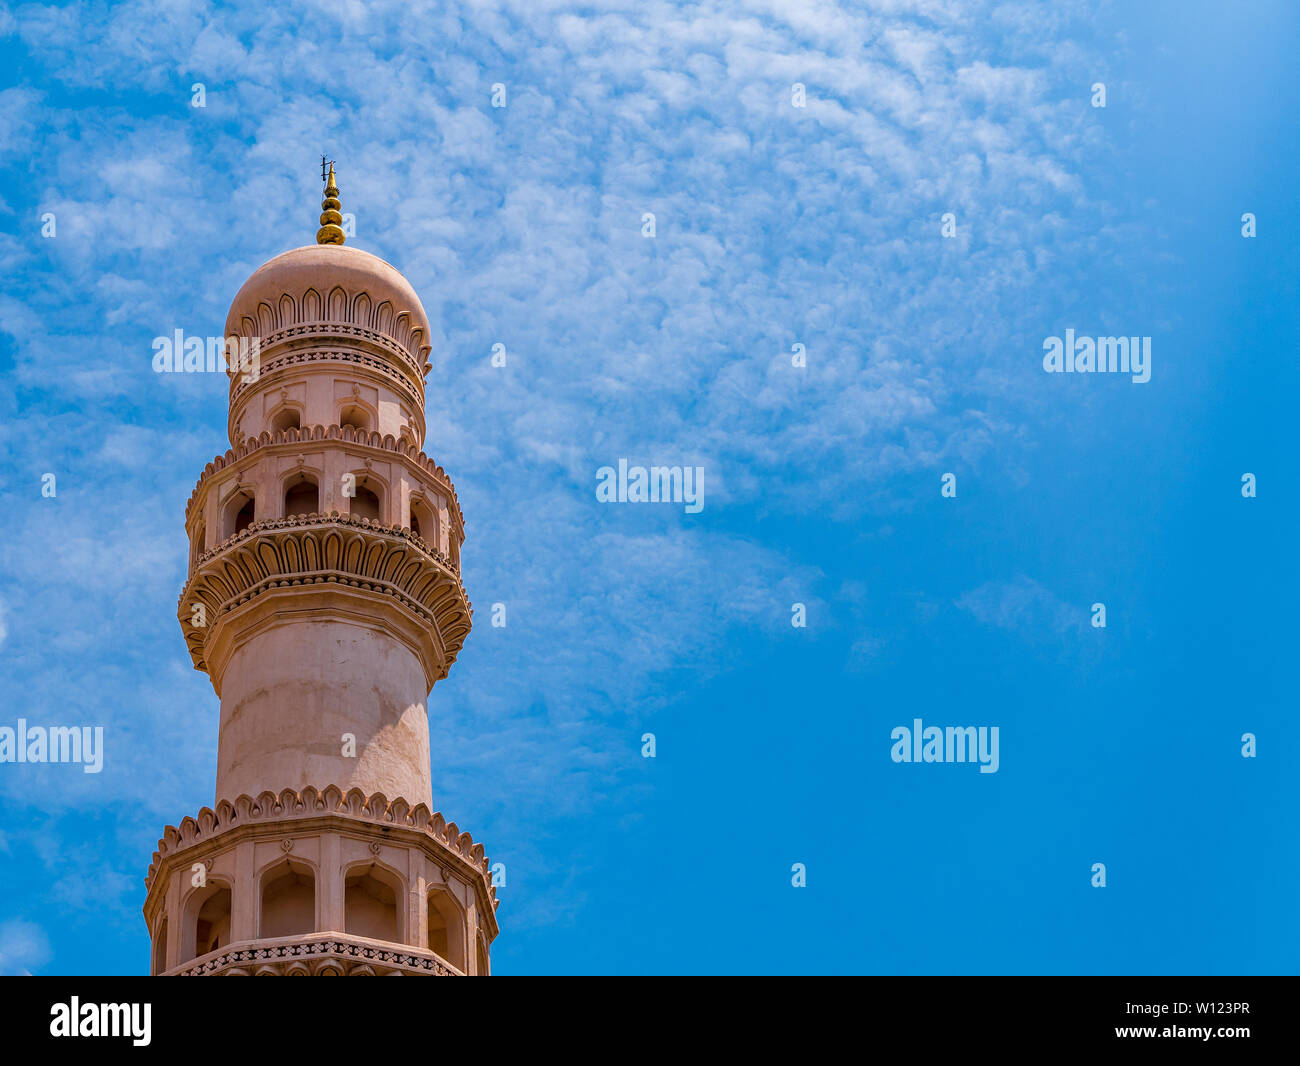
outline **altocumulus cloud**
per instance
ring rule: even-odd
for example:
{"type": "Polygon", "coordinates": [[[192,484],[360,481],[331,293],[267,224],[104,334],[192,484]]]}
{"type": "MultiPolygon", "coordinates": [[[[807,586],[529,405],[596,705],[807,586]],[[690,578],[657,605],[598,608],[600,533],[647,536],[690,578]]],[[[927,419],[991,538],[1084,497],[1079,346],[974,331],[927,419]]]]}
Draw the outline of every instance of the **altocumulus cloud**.
{"type": "MultiPolygon", "coordinates": [[[[1075,265],[1125,238],[1096,224],[1106,205],[1084,194],[1079,169],[1101,143],[1079,96],[1103,65],[1080,39],[1073,11],[1004,3],[891,2],[872,9],[770,3],[684,6],[629,1],[589,7],[389,3],[208,12],[202,4],[18,10],[0,24],[40,69],[45,90],[7,90],[0,113],[9,189],[31,190],[7,211],[58,216],[56,241],[0,235],[0,263],[24,284],[0,297],[0,320],[14,363],[0,399],[13,416],[0,435],[22,477],[59,472],[58,503],[31,493],[16,504],[17,537],[0,554],[0,585],[24,620],[6,649],[25,665],[0,683],[8,705],[77,706],[111,738],[104,779],[127,822],[145,827],[210,800],[216,699],[187,665],[173,616],[186,560],[180,515],[198,469],[224,444],[225,388],[201,375],[153,376],[149,339],[178,328],[201,336],[219,331],[230,296],[261,261],[312,236],[321,145],[338,157],[345,210],[357,212],[357,244],[395,262],[422,295],[434,325],[428,451],[453,474],[470,524],[464,576],[487,630],[486,603],[507,602],[509,627],[475,634],[452,678],[433,694],[435,790],[449,808],[490,811],[474,832],[520,839],[558,813],[587,809],[620,773],[627,723],[662,703],[653,681],[666,664],[708,673],[729,636],[817,594],[818,577],[727,527],[728,515],[805,507],[846,519],[909,502],[900,476],[988,454],[1019,431],[1031,399],[1017,382],[1017,342],[1032,351],[1034,299],[1043,316],[1067,299],[1075,265]],[[594,470],[618,458],[704,465],[711,495],[704,515],[638,518],[593,507],[594,470]],[[62,667],[74,652],[99,681],[88,690],[62,667]],[[191,83],[205,83],[208,107],[188,108],[191,83]],[[38,611],[13,594],[19,581],[42,596],[38,611]],[[943,212],[958,218],[955,240],[938,239],[943,212]],[[162,744],[174,753],[160,779],[153,754],[162,744]],[[793,344],[807,345],[808,368],[791,368],[793,344]],[[508,86],[508,107],[488,105],[496,82],[508,86]],[[489,365],[493,344],[506,345],[507,367],[489,365]],[[806,86],[806,108],[791,106],[794,82],[806,86]],[[656,237],[642,237],[643,214],[655,214],[656,237]]],[[[82,784],[25,780],[25,799],[54,809],[79,803],[82,784]]]]}
{"type": "Polygon", "coordinates": [[[32,922],[16,919],[0,922],[0,976],[28,975],[49,960],[50,954],[48,941],[42,929],[32,922]]]}

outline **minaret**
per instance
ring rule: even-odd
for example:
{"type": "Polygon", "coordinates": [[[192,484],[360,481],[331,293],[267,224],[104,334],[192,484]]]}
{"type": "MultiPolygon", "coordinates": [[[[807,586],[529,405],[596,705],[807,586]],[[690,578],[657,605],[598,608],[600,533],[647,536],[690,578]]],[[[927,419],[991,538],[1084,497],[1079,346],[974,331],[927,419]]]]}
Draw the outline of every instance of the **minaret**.
{"type": "Polygon", "coordinates": [[[191,562],[177,612],[194,666],[208,674],[221,703],[215,805],[166,829],[149,870],[144,915],[153,942],[152,973],[175,975],[486,975],[496,926],[494,891],[483,847],[432,811],[427,697],[447,673],[471,628],[471,607],[459,577],[464,521],[450,478],[423,454],[430,327],[418,296],[400,272],[373,255],[347,246],[334,170],[330,163],[316,243],[276,256],[253,273],[235,296],[226,321],[230,450],[206,466],[186,507],[191,562]]]}

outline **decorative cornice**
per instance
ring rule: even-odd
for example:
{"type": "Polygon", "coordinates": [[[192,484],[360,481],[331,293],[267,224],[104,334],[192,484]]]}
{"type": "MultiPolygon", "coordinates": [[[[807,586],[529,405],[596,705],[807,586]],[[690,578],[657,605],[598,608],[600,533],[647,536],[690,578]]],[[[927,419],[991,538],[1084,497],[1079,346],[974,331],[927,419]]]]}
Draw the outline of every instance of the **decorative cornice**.
{"type": "Polygon", "coordinates": [[[359,326],[325,323],[312,323],[287,327],[260,340],[256,377],[249,377],[244,367],[230,367],[227,372],[230,379],[230,406],[235,407],[244,392],[254,388],[282,365],[343,358],[369,366],[394,381],[402,383],[407,393],[423,408],[425,401],[425,375],[432,366],[415,362],[407,350],[382,333],[359,326]],[[316,350],[335,347],[341,341],[356,346],[332,351],[316,350]]]}
{"type": "MultiPolygon", "coordinates": [[[[427,342],[423,309],[397,309],[389,298],[377,300],[367,289],[353,286],[350,292],[336,283],[324,298],[313,285],[300,293],[280,290],[273,305],[265,296],[254,307],[243,305],[237,323],[227,319],[227,332],[247,338],[268,338],[280,331],[303,325],[314,331],[340,333],[340,327],[358,326],[390,337],[407,352],[407,359],[417,367],[423,367],[432,348],[427,342]]],[[[242,291],[236,298],[236,304],[241,304],[242,291]]],[[[232,304],[231,315],[236,313],[232,304]]]]}
{"type": "Polygon", "coordinates": [[[405,527],[387,527],[366,519],[332,512],[256,522],[200,557],[178,600],[177,614],[195,669],[208,669],[207,646],[226,616],[262,593],[276,588],[336,584],[392,597],[435,631],[441,653],[441,677],[445,677],[471,629],[473,609],[459,577],[449,560],[405,527]],[[205,614],[203,625],[193,623],[194,606],[201,603],[205,614]]]}
{"type": "MultiPolygon", "coordinates": [[[[191,511],[207,479],[265,447],[323,441],[339,441],[394,453],[414,463],[435,481],[439,489],[443,490],[454,510],[461,530],[465,528],[463,515],[455,489],[446,471],[417,448],[388,434],[358,430],[350,426],[313,426],[273,432],[265,431],[256,438],[249,438],[237,446],[216,457],[206,465],[186,505],[187,524],[191,511]]],[[[220,550],[220,545],[210,553],[220,550]]]]}
{"type": "Polygon", "coordinates": [[[470,834],[421,803],[413,807],[403,798],[388,799],[383,793],[366,794],[356,787],[345,793],[337,786],[331,785],[320,791],[309,785],[300,792],[285,788],[278,795],[267,790],[254,798],[244,793],[233,802],[222,800],[213,808],[203,807],[196,816],[183,818],[178,826],[167,826],[158,842],[145,879],[146,891],[151,890],[161,864],[170,856],[245,825],[280,823],[331,815],[378,826],[414,829],[436,844],[473,881],[478,882],[493,911],[499,902],[490,878],[490,864],[483,845],[475,842],[470,834]]]}
{"type": "Polygon", "coordinates": [[[286,975],[377,976],[375,967],[386,968],[389,975],[434,976],[464,976],[436,955],[419,953],[412,949],[392,949],[371,944],[362,939],[325,933],[321,938],[260,946],[252,942],[228,946],[197,963],[190,963],[171,973],[175,976],[280,976],[286,975]]]}

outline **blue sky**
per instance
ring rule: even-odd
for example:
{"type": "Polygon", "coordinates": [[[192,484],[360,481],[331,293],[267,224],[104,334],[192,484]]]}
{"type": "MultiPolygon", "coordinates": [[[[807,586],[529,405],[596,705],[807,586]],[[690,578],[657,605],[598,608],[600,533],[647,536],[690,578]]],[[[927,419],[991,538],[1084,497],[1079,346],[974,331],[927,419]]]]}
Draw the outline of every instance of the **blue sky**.
{"type": "Polygon", "coordinates": [[[434,803],[506,864],[494,972],[1293,973],[1300,940],[1294,663],[1296,472],[1291,461],[1297,372],[1296,77],[1300,14],[1292,4],[887,3],[489,4],[139,4],[0,8],[0,433],[5,529],[0,539],[0,719],[104,726],[107,762],[98,776],[67,766],[0,765],[0,971],[146,973],[142,880],[161,829],[213,800],[218,700],[190,663],[174,617],[186,561],[182,509],[204,464],[225,448],[225,386],[211,376],[152,374],[154,336],[220,333],[231,296],[261,261],[314,239],[322,151],[337,160],[344,210],[356,214],[356,245],[397,265],[420,292],[434,328],[426,451],[453,476],[468,522],[463,572],[478,624],[430,703],[434,803]],[[1152,379],[1043,373],[1042,344],[1065,331],[1152,337],[1152,379]],[[703,466],[706,508],[598,504],[596,470],[619,461],[703,466]],[[890,731],[912,723],[999,727],[1000,768],[891,762],[890,731]],[[492,602],[508,604],[507,628],[488,625],[492,602]],[[657,758],[640,757],[643,732],[656,733],[657,758]]]}

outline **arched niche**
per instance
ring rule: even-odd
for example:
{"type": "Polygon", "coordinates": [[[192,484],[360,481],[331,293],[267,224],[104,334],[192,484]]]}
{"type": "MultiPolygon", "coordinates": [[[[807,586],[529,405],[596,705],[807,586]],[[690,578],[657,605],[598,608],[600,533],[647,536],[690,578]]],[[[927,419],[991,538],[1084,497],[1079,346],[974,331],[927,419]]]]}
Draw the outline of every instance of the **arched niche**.
{"type": "Polygon", "coordinates": [[[277,862],[263,872],[260,881],[259,933],[260,938],[274,938],[301,935],[316,931],[316,878],[314,868],[300,860],[287,858],[277,862]]]}
{"type": "Polygon", "coordinates": [[[372,861],[355,864],[347,868],[344,879],[344,907],[345,931],[350,934],[393,943],[403,943],[405,930],[405,882],[400,875],[380,863],[372,861]]]}

